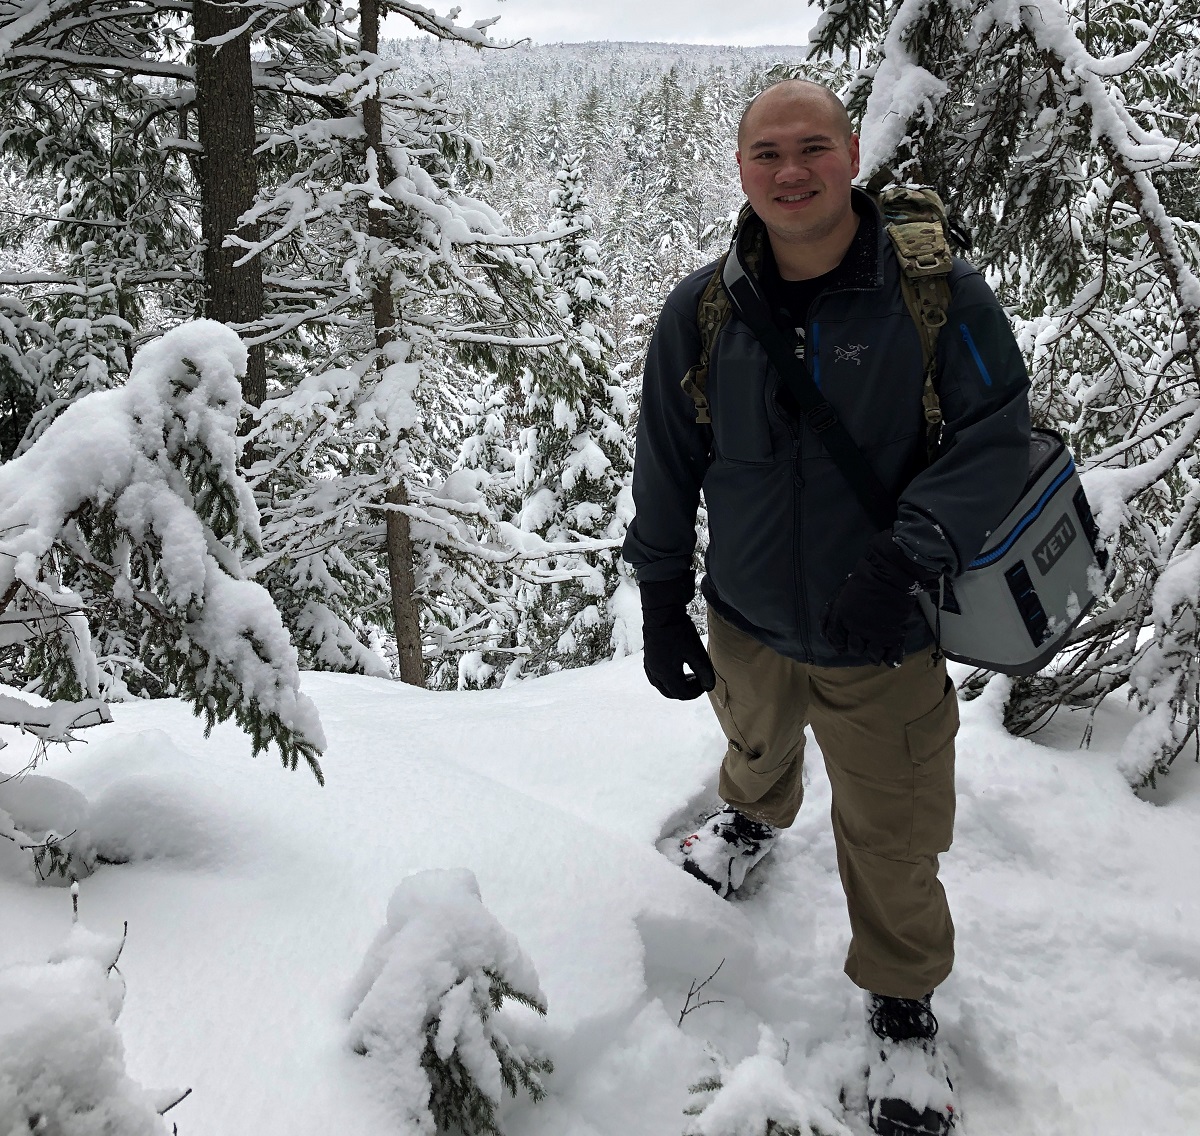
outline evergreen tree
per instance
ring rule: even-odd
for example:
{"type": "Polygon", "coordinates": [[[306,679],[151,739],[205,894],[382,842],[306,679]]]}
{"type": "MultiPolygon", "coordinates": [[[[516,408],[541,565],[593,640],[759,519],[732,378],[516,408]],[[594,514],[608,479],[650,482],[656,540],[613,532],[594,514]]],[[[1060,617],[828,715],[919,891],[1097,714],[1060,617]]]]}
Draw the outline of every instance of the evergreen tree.
{"type": "MultiPolygon", "coordinates": [[[[28,62],[0,70],[0,148],[9,159],[20,163],[28,178],[28,205],[42,238],[40,250],[50,263],[41,271],[12,275],[20,290],[12,299],[45,325],[35,378],[25,396],[34,400],[10,454],[29,446],[63,409],[82,396],[124,382],[143,322],[164,307],[156,286],[168,281],[186,284],[167,304],[189,310],[187,283],[196,244],[188,213],[188,191],[180,153],[169,146],[163,126],[172,100],[126,75],[103,75],[82,84],[53,64],[29,74],[28,62]]],[[[29,230],[17,225],[2,234],[9,249],[27,239],[29,230]]]]}
{"type": "Polygon", "coordinates": [[[523,1088],[535,1103],[545,1096],[544,1076],[553,1071],[550,1059],[511,1038],[497,1014],[508,999],[544,1016],[547,1010],[532,963],[519,944],[483,905],[474,874],[461,869],[419,872],[403,881],[389,900],[386,926],[378,933],[355,980],[349,1028],[355,1052],[370,1059],[388,1087],[393,1107],[405,1129],[423,1134],[458,1131],[467,1136],[503,1136],[496,1113],[505,1093],[513,1097],[523,1088]]]}
{"type": "MultiPolygon", "coordinates": [[[[399,86],[394,67],[351,35],[331,58],[325,74],[306,81],[325,113],[280,125],[272,149],[288,155],[288,176],[264,190],[248,218],[261,226],[261,240],[241,242],[246,251],[280,267],[270,275],[275,293],[262,331],[284,342],[298,334],[321,376],[269,401],[254,445],[263,447],[259,486],[264,498],[269,585],[285,607],[303,597],[301,634],[312,662],[372,669],[361,611],[391,623],[404,680],[425,682],[424,642],[439,658],[467,646],[496,611],[499,563],[545,558],[542,549],[508,544],[488,493],[455,466],[472,424],[462,419],[462,403],[490,372],[503,386],[531,369],[550,380],[570,365],[562,349],[563,318],[549,298],[549,277],[538,242],[548,234],[515,237],[488,206],[459,192],[456,181],[464,170],[481,177],[490,167],[477,141],[463,132],[457,117],[432,88],[399,86]],[[409,535],[398,555],[388,534],[392,617],[362,590],[378,586],[379,526],[398,518],[409,535]],[[323,419],[306,422],[303,409],[320,396],[323,419]],[[402,634],[401,611],[412,613],[411,634],[402,634]]],[[[444,37],[483,46],[482,30],[433,21],[413,6],[413,21],[444,37]]],[[[476,470],[485,484],[494,471],[476,470]]]]}
{"type": "MultiPolygon", "coordinates": [[[[630,517],[627,498],[632,468],[628,404],[618,378],[609,362],[615,345],[599,319],[611,306],[584,194],[581,155],[571,154],[558,174],[551,201],[556,213],[550,227],[558,239],[548,255],[550,277],[569,333],[564,347],[568,364],[562,371],[527,371],[522,377],[523,407],[516,462],[521,501],[517,524],[553,545],[585,546],[596,542],[590,555],[573,552],[549,559],[547,570],[571,572],[570,578],[541,591],[529,588],[519,606],[523,617],[518,639],[531,647],[528,668],[534,673],[595,662],[614,654],[614,619],[612,600],[624,577],[618,550],[630,517]]],[[[622,626],[617,636],[617,654],[628,639],[622,626]]]]}

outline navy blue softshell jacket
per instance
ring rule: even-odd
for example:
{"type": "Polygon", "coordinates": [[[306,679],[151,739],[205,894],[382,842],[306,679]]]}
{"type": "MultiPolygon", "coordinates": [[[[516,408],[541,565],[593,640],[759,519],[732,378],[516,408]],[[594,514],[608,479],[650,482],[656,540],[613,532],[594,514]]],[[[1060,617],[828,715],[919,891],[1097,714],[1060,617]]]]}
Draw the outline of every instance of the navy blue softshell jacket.
{"type": "MultiPolygon", "coordinates": [[[[668,296],[649,347],[640,408],[633,485],[636,513],[622,550],[641,582],[666,580],[692,573],[697,509],[703,491],[710,531],[702,590],[720,615],[778,652],[812,665],[864,665],[868,659],[836,653],[821,633],[822,612],[877,530],[818,437],[784,408],[790,402],[764,350],[735,312],[712,347],[706,388],[713,423],[699,426],[694,402],[679,383],[700,356],[697,304],[715,264],[689,275],[668,296]]],[[[855,189],[854,209],[875,215],[874,240],[856,239],[830,285],[811,302],[806,325],[806,357],[811,374],[883,484],[895,493],[898,503],[893,535],[903,551],[922,566],[958,576],[1019,497],[1029,471],[1028,377],[1007,317],[977,269],[957,258],[950,277],[951,303],[939,340],[937,388],[945,422],[939,455],[928,464],[922,399],[923,367],[919,337],[900,291],[900,267],[873,201],[855,189]]],[[[915,612],[905,642],[906,654],[929,645],[933,635],[915,612]]],[[[740,232],[730,255],[745,272],[740,232]]]]}

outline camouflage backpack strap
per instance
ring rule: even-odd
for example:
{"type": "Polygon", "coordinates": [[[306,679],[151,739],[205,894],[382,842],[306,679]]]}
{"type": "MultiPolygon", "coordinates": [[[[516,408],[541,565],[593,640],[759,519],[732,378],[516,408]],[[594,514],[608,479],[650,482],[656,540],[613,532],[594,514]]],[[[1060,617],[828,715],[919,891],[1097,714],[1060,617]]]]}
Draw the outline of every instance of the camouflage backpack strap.
{"type": "Polygon", "coordinates": [[[935,386],[937,341],[940,331],[947,321],[950,293],[948,279],[952,266],[944,205],[935,191],[927,187],[893,186],[882,191],[878,198],[886,229],[900,262],[902,294],[920,337],[924,367],[924,386],[922,399],[927,430],[927,444],[930,460],[936,455],[943,418],[935,386]]]}
{"type": "Polygon", "coordinates": [[[729,300],[721,283],[728,251],[719,260],[714,271],[701,295],[697,309],[697,322],[700,339],[700,354],[697,362],[685,375],[681,381],[681,387],[694,400],[696,411],[696,422],[700,425],[712,424],[706,390],[707,374],[712,347],[721,328],[728,319],[731,312],[729,300]]]}
{"type": "MultiPolygon", "coordinates": [[[[712,350],[721,328],[727,323],[732,311],[730,300],[722,284],[723,273],[729,253],[728,249],[720,258],[700,297],[697,307],[697,323],[700,339],[700,353],[697,363],[685,374],[680,385],[695,403],[697,425],[712,424],[706,389],[709,364],[712,350]]],[[[735,230],[735,240],[752,211],[748,203],[740,211],[735,230]]],[[[756,234],[748,261],[761,260],[761,234],[756,234]]]]}

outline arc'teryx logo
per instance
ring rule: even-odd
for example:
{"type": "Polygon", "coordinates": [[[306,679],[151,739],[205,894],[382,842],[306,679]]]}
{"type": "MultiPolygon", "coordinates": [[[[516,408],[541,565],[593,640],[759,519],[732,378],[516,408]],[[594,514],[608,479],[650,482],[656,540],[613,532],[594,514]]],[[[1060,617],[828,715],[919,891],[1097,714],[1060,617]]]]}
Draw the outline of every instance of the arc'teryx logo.
{"type": "Polygon", "coordinates": [[[867,346],[862,344],[850,344],[845,348],[839,347],[835,347],[835,358],[837,362],[846,361],[852,361],[858,366],[861,362],[861,354],[867,350],[867,346]]]}

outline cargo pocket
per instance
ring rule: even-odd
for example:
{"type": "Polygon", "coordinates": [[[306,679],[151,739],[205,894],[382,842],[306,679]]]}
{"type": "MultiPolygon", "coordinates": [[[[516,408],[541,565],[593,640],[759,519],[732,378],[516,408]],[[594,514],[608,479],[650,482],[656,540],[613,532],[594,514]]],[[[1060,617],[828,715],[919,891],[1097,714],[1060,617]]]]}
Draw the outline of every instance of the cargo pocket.
{"type": "Polygon", "coordinates": [[[785,749],[778,748],[773,752],[765,753],[751,745],[737,721],[738,715],[753,714],[753,707],[731,705],[730,691],[724,679],[718,673],[710,699],[728,743],[722,767],[723,776],[729,779],[737,789],[740,799],[748,803],[758,801],[771,789],[790,766],[789,755],[785,749]]]}
{"type": "Polygon", "coordinates": [[[959,724],[957,695],[952,683],[947,679],[944,694],[937,706],[905,727],[909,755],[913,765],[913,820],[909,852],[911,856],[935,855],[946,851],[951,845],[955,812],[954,743],[959,724]]]}
{"type": "Polygon", "coordinates": [[[715,684],[710,698],[722,729],[726,736],[731,751],[742,755],[745,760],[758,756],[750,747],[741,731],[738,727],[729,704],[730,700],[728,685],[718,673],[715,678],[715,684]]]}

